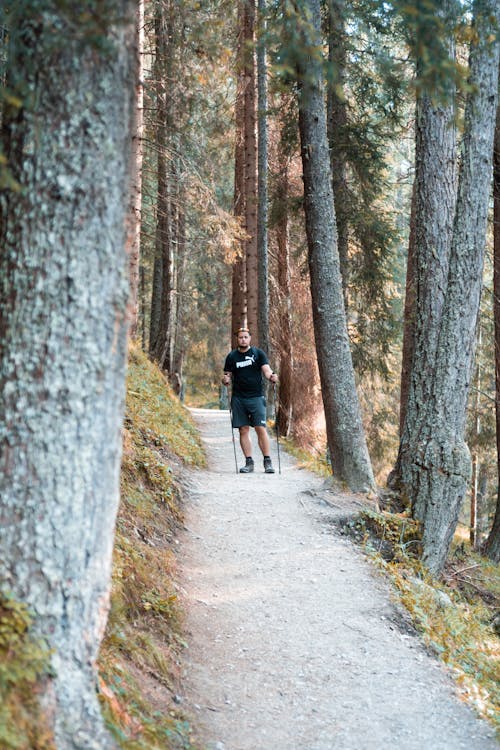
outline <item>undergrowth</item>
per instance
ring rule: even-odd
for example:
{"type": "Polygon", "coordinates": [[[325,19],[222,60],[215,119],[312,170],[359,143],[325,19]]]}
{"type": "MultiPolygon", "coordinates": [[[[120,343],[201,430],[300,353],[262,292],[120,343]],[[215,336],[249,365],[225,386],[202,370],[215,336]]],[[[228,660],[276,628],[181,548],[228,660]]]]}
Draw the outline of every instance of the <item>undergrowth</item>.
{"type": "Polygon", "coordinates": [[[326,478],[332,478],[332,473],[331,467],[326,452],[322,453],[318,451],[311,453],[311,451],[298,447],[296,443],[290,438],[279,438],[280,442],[289,454],[293,455],[297,460],[297,465],[301,468],[306,469],[326,478]]]}
{"type": "Polygon", "coordinates": [[[178,478],[182,465],[204,466],[205,458],[200,439],[186,409],[181,405],[157,367],[134,345],[130,351],[121,478],[121,503],[117,521],[113,568],[111,606],[106,632],[99,659],[100,679],[100,696],[108,726],[123,750],[173,750],[194,748],[191,727],[175,701],[179,664],[179,653],[183,646],[175,580],[175,537],[182,520],[182,489],[178,478]]]}
{"type": "Polygon", "coordinates": [[[44,643],[32,633],[32,619],[25,605],[6,595],[0,594],[0,747],[4,750],[54,750],[55,746],[53,737],[45,722],[39,698],[43,693],[44,684],[50,668],[50,653],[44,643]]]}
{"type": "Polygon", "coordinates": [[[417,522],[403,514],[367,510],[343,524],[343,529],[365,548],[375,562],[392,580],[426,646],[450,668],[461,697],[474,707],[480,715],[494,723],[500,736],[500,648],[499,637],[494,627],[494,618],[500,607],[499,566],[475,553],[463,542],[453,545],[444,573],[439,580],[429,576],[419,559],[420,545],[420,531],[417,522]]]}

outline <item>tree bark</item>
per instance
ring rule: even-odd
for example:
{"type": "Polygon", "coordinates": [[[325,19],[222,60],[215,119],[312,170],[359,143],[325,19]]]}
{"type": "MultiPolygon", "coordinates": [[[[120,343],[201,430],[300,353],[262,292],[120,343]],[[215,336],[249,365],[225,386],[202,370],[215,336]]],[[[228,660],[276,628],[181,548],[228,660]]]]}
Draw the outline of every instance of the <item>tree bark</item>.
{"type": "Polygon", "coordinates": [[[349,245],[349,226],[348,222],[350,198],[347,183],[346,135],[347,117],[346,99],[343,94],[345,79],[345,24],[344,20],[345,8],[345,0],[329,0],[329,61],[331,68],[331,78],[327,91],[327,109],[328,137],[330,149],[330,159],[337,231],[337,242],[344,298],[346,312],[348,305],[349,265],[348,255],[349,245]]]}
{"type": "Polygon", "coordinates": [[[407,261],[405,288],[405,297],[403,327],[403,338],[400,395],[399,435],[400,439],[402,436],[407,413],[411,374],[414,354],[415,333],[416,297],[416,249],[415,245],[416,223],[416,197],[417,179],[413,182],[407,261]]]}
{"type": "Polygon", "coordinates": [[[135,338],[137,334],[139,317],[139,276],[142,194],[143,133],[144,129],[144,68],[143,64],[144,50],[144,0],[138,0],[136,8],[135,51],[135,92],[136,99],[134,129],[132,140],[130,195],[130,201],[127,231],[127,250],[130,260],[130,290],[129,313],[130,320],[129,333],[131,338],[135,338]]]}
{"type": "Polygon", "coordinates": [[[279,312],[277,337],[280,364],[279,369],[279,403],[276,415],[276,421],[279,434],[285,437],[289,434],[292,418],[292,389],[293,367],[291,292],[288,207],[289,178],[288,174],[289,160],[288,150],[285,143],[286,136],[282,134],[279,150],[279,157],[276,193],[277,216],[275,226],[277,249],[277,276],[279,312]]]}
{"type": "MultiPolygon", "coordinates": [[[[414,420],[415,412],[409,404],[407,420],[414,419],[410,435],[410,448],[404,457],[403,478],[413,505],[413,514],[423,523],[423,562],[432,574],[442,570],[456,525],[459,511],[470,477],[470,454],[464,439],[466,406],[473,363],[477,321],[482,283],[484,249],[491,176],[494,125],[496,113],[499,49],[496,32],[500,18],[500,5],[497,0],[477,0],[474,6],[476,40],[471,44],[470,77],[471,92],[468,96],[465,114],[463,151],[447,284],[438,336],[434,329],[429,330],[429,348],[421,355],[429,358],[429,380],[420,382],[421,396],[414,401],[422,411],[414,420]],[[435,357],[431,363],[430,358],[435,351],[435,357]]],[[[427,314],[432,319],[434,308],[430,307],[427,314]]],[[[416,341],[415,362],[418,355],[416,341]]]]}
{"type": "MultiPolygon", "coordinates": [[[[237,75],[237,85],[235,107],[235,163],[234,202],[233,207],[234,215],[240,218],[243,226],[245,221],[245,165],[244,142],[245,83],[244,68],[244,0],[239,0],[238,7],[237,75]]],[[[247,325],[246,264],[245,249],[245,243],[241,241],[236,260],[233,265],[232,280],[231,335],[232,345],[236,343],[235,332],[241,327],[247,325]]]]}
{"type": "MultiPolygon", "coordinates": [[[[429,95],[424,93],[417,98],[416,115],[416,127],[415,254],[415,285],[414,330],[412,364],[405,422],[400,443],[400,461],[403,483],[411,487],[411,468],[419,432],[419,422],[425,419],[424,414],[430,399],[430,391],[435,364],[444,301],[447,287],[449,262],[456,197],[456,141],[454,123],[454,102],[450,92],[447,105],[434,106],[429,95]]],[[[413,510],[415,517],[422,518],[422,510],[415,502],[414,495],[410,494],[413,501],[413,510]]]]}
{"type": "Polygon", "coordinates": [[[269,328],[269,301],[268,268],[268,187],[267,181],[268,163],[267,97],[267,71],[265,34],[266,30],[265,18],[266,6],[265,0],[258,0],[258,16],[259,20],[257,52],[258,126],[258,181],[257,192],[258,196],[257,239],[258,265],[258,323],[259,345],[267,354],[271,360],[269,328]]]}
{"type": "Polygon", "coordinates": [[[160,368],[167,372],[171,371],[173,352],[174,279],[175,269],[173,205],[172,196],[174,180],[172,178],[172,160],[169,150],[172,138],[174,115],[174,45],[173,41],[175,20],[173,4],[158,3],[155,22],[156,44],[157,126],[157,214],[156,221],[155,254],[161,269],[161,298],[158,330],[152,353],[160,368]]]}
{"type": "Polygon", "coordinates": [[[52,670],[41,698],[59,750],[102,750],[115,747],[103,724],[98,700],[95,661],[107,617],[114,525],[118,502],[126,351],[129,266],[125,248],[125,225],[133,100],[133,46],[134,6],[128,2],[116,0],[89,20],[68,6],[59,14],[57,3],[42,11],[40,4],[12,6],[9,64],[12,88],[26,95],[20,112],[7,112],[1,133],[11,171],[23,189],[3,193],[0,202],[0,447],[0,576],[2,591],[9,590],[33,611],[35,628],[52,650],[52,670]]]}
{"type": "Polygon", "coordinates": [[[258,206],[257,187],[257,145],[256,122],[256,96],[255,45],[255,0],[245,0],[245,14],[244,31],[245,81],[244,104],[245,108],[244,121],[245,194],[245,226],[247,237],[245,244],[246,273],[247,317],[248,326],[251,332],[254,345],[260,346],[258,321],[259,317],[259,263],[257,241],[258,226],[257,221],[258,206]]]}
{"type": "MultiPolygon", "coordinates": [[[[495,396],[496,439],[497,459],[497,474],[500,481],[500,106],[497,106],[494,142],[493,165],[493,193],[494,205],[493,228],[494,263],[493,298],[494,326],[495,354],[495,383],[496,387],[495,396]]],[[[493,524],[485,545],[485,554],[496,562],[500,562],[500,488],[497,492],[497,504],[493,524]]]]}
{"type": "MultiPolygon", "coordinates": [[[[447,101],[440,105],[434,105],[429,94],[424,91],[417,97],[415,123],[415,175],[412,198],[405,298],[403,352],[400,401],[400,443],[396,465],[389,478],[390,485],[400,487],[403,480],[407,482],[412,448],[411,442],[418,434],[417,420],[421,418],[425,409],[434,365],[443,304],[446,291],[456,196],[456,130],[454,126],[454,96],[451,89],[446,93],[447,101]]],[[[454,57],[454,45],[449,41],[450,58],[454,57]]],[[[421,64],[417,60],[417,73],[421,64]]]]}
{"type": "Polygon", "coordinates": [[[304,185],[304,203],[315,338],[329,446],[331,454],[334,475],[355,491],[367,491],[375,485],[365,439],[356,389],[347,329],[337,244],[334,205],[329,166],[329,158],[321,63],[320,0],[307,0],[302,4],[294,3],[303,54],[297,64],[299,91],[299,123],[304,185]]]}

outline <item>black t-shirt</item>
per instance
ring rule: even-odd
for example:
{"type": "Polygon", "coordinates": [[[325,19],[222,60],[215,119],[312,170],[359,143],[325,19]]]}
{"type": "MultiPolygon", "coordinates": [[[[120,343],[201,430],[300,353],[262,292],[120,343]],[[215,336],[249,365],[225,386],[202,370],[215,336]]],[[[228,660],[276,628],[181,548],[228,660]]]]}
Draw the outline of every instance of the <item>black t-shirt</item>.
{"type": "Polygon", "coordinates": [[[264,364],[269,364],[267,356],[262,350],[252,346],[245,353],[241,352],[237,349],[231,351],[226,358],[224,368],[224,372],[231,372],[233,377],[233,394],[239,396],[249,398],[263,395],[263,383],[261,369],[264,364]]]}

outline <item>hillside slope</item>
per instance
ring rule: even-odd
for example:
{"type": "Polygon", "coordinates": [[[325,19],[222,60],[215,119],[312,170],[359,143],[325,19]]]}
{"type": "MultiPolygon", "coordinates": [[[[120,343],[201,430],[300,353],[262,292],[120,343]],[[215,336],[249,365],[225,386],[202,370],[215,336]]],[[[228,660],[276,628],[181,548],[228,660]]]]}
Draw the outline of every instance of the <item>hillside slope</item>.
{"type": "Polygon", "coordinates": [[[176,534],[182,521],[182,489],[179,478],[184,466],[204,466],[205,458],[199,437],[188,412],[174,395],[158,368],[135,346],[130,351],[121,481],[121,502],[116,528],[111,609],[100,657],[100,692],[108,724],[122,748],[129,750],[190,748],[190,727],[175,703],[179,650],[183,647],[175,581],[175,558],[176,534]]]}

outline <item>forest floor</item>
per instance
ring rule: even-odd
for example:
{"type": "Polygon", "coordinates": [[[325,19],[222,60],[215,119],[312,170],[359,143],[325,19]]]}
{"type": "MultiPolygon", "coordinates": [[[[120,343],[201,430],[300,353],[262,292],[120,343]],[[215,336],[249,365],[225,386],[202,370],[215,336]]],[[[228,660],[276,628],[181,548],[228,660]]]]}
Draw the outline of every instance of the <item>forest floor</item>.
{"type": "MultiPolygon", "coordinates": [[[[404,610],[395,603],[389,585],[349,539],[339,532],[339,524],[369,502],[364,498],[334,493],[322,479],[300,468],[292,458],[281,451],[281,474],[265,475],[256,449],[256,472],[236,477],[228,411],[193,409],[192,413],[208,450],[209,469],[191,473],[179,559],[187,648],[184,656],[182,690],[178,699],[198,728],[200,746],[212,750],[403,750],[497,749],[493,728],[458,699],[451,675],[424,647],[404,610]]],[[[275,440],[272,459],[278,470],[275,440]]]]}

